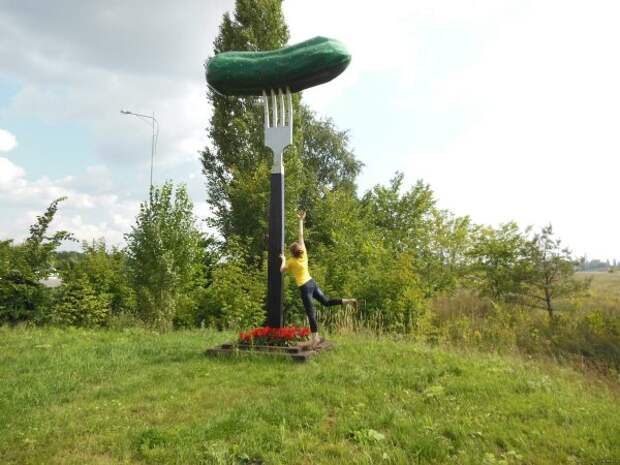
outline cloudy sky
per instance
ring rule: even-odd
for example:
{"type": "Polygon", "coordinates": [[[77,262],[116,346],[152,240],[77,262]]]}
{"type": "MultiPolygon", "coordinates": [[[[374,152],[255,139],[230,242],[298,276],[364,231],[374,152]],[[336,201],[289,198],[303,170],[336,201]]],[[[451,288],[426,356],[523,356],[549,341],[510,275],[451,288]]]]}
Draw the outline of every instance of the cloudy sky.
{"type": "MultiPolygon", "coordinates": [[[[442,207],[471,216],[475,222],[496,225],[513,219],[524,225],[553,224],[557,233],[576,253],[601,258],[620,258],[620,80],[620,4],[614,1],[540,0],[434,0],[365,2],[315,0],[285,0],[284,9],[294,43],[318,35],[339,38],[349,47],[354,59],[348,70],[332,83],[304,92],[304,100],[319,113],[331,116],[339,127],[349,129],[356,154],[366,165],[359,182],[362,191],[403,171],[409,184],[420,178],[431,184],[442,207]]],[[[156,115],[161,127],[155,166],[155,183],[168,179],[187,183],[199,216],[208,214],[197,153],[204,145],[210,110],[206,102],[203,61],[209,55],[222,14],[234,6],[231,0],[141,1],[128,2],[0,0],[0,238],[23,238],[34,217],[55,197],[68,195],[55,224],[85,239],[105,236],[111,244],[121,243],[148,188],[151,128],[144,121],[118,113],[122,108],[156,115]]]]}

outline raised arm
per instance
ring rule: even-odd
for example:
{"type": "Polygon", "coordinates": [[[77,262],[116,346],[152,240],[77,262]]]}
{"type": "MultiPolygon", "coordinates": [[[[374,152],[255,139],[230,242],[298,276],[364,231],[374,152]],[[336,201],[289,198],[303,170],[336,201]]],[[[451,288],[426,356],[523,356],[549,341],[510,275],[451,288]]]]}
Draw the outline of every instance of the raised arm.
{"type": "Polygon", "coordinates": [[[305,216],[306,218],[306,213],[305,211],[301,211],[297,214],[299,221],[299,234],[298,243],[299,243],[301,247],[305,248],[304,237],[304,229],[303,231],[305,216]]]}
{"type": "Polygon", "coordinates": [[[285,254],[281,253],[280,256],[281,261],[280,270],[281,273],[287,271],[286,260],[285,254]]]}

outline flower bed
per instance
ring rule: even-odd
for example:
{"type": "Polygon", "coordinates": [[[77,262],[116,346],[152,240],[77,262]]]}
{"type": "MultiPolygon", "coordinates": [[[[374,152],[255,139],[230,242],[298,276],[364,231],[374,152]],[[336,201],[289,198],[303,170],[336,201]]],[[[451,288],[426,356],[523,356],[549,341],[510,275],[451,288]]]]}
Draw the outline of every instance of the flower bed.
{"type": "Polygon", "coordinates": [[[239,339],[237,343],[247,345],[291,346],[300,342],[308,340],[311,330],[307,327],[288,326],[279,328],[261,327],[244,332],[239,333],[239,339]]]}

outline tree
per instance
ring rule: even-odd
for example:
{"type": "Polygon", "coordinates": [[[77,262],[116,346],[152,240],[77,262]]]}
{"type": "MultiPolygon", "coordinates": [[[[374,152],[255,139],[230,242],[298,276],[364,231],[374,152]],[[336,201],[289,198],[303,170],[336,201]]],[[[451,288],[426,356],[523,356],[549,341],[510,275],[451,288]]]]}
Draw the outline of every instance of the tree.
{"type": "Polygon", "coordinates": [[[575,269],[576,263],[569,249],[561,246],[561,240],[553,237],[552,225],[541,228],[541,232],[534,235],[532,239],[527,242],[526,254],[528,263],[524,280],[526,304],[533,307],[545,309],[548,313],[550,319],[553,319],[555,310],[555,302],[558,298],[574,295],[586,289],[590,286],[591,279],[579,280],[575,279],[575,269]]]}
{"type": "Polygon", "coordinates": [[[474,244],[469,252],[472,263],[472,279],[476,284],[481,293],[494,299],[546,310],[550,318],[554,317],[555,303],[558,298],[573,295],[589,287],[589,280],[577,280],[574,275],[577,262],[572,258],[570,250],[562,247],[559,239],[553,238],[552,226],[543,227],[541,232],[530,236],[531,228],[521,231],[515,222],[502,225],[497,229],[482,227],[477,229],[474,236],[474,244]]]}
{"type": "Polygon", "coordinates": [[[349,136],[347,131],[342,131],[337,128],[331,118],[318,118],[316,114],[305,105],[300,105],[302,147],[300,153],[303,169],[303,178],[304,182],[301,194],[300,206],[305,210],[311,211],[318,201],[323,198],[326,190],[344,189],[353,196],[356,184],[356,178],[363,165],[355,156],[349,145],[349,136]]]}
{"type": "Polygon", "coordinates": [[[30,269],[38,279],[43,279],[49,277],[53,269],[54,252],[64,240],[75,240],[72,234],[66,231],[58,231],[50,236],[46,235],[49,227],[57,211],[59,203],[67,199],[65,197],[61,197],[52,202],[43,215],[37,217],[37,222],[30,227],[30,235],[23,244],[23,256],[30,269]]]}
{"type": "Polygon", "coordinates": [[[30,234],[23,244],[13,245],[11,241],[0,242],[0,322],[8,322],[13,324],[28,320],[43,321],[46,317],[49,292],[39,282],[49,277],[54,270],[53,266],[55,251],[63,241],[74,240],[72,235],[66,231],[58,231],[49,235],[48,230],[58,209],[58,204],[66,198],[62,197],[53,201],[42,215],[38,216],[35,223],[30,227],[30,234]]]}
{"type": "Polygon", "coordinates": [[[486,226],[476,227],[473,233],[472,246],[467,253],[471,261],[470,274],[470,281],[482,294],[494,300],[513,302],[520,301],[525,291],[524,287],[527,276],[531,267],[530,257],[528,255],[528,243],[526,234],[522,232],[515,222],[500,225],[497,229],[486,226]]]}
{"type": "Polygon", "coordinates": [[[133,286],[137,296],[137,309],[140,315],[147,323],[162,329],[170,328],[176,311],[183,311],[183,306],[197,304],[190,296],[203,284],[205,263],[202,233],[196,228],[192,202],[188,196],[185,185],[181,185],[175,190],[171,182],[166,182],[161,188],[153,187],[150,192],[149,201],[141,204],[137,220],[130,233],[125,235],[127,243],[126,252],[133,286]]]}
{"type": "Polygon", "coordinates": [[[378,229],[388,248],[396,254],[406,254],[410,256],[412,271],[415,275],[424,297],[429,298],[439,292],[454,289],[464,266],[466,246],[468,246],[470,222],[468,217],[456,217],[448,212],[437,208],[433,192],[429,186],[419,181],[407,192],[401,193],[404,177],[402,173],[397,173],[388,186],[377,185],[363,196],[362,202],[369,219],[378,229]]]}

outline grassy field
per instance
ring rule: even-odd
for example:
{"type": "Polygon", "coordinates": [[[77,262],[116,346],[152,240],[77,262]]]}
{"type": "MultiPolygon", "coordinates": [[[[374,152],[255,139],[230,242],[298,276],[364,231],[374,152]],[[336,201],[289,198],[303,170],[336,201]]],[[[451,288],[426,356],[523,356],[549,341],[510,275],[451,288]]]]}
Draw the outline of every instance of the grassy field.
{"type": "Polygon", "coordinates": [[[607,272],[579,272],[575,274],[579,277],[592,277],[592,282],[591,289],[595,292],[603,292],[616,297],[620,297],[620,272],[609,273],[607,272]]]}
{"type": "Polygon", "coordinates": [[[337,348],[306,364],[259,358],[210,359],[201,354],[206,347],[229,339],[231,335],[204,331],[176,332],[160,335],[141,330],[107,331],[0,328],[0,463],[5,464],[409,464],[575,464],[620,463],[620,398],[617,387],[559,366],[479,353],[457,353],[392,339],[357,336],[336,338],[337,348]]]}

